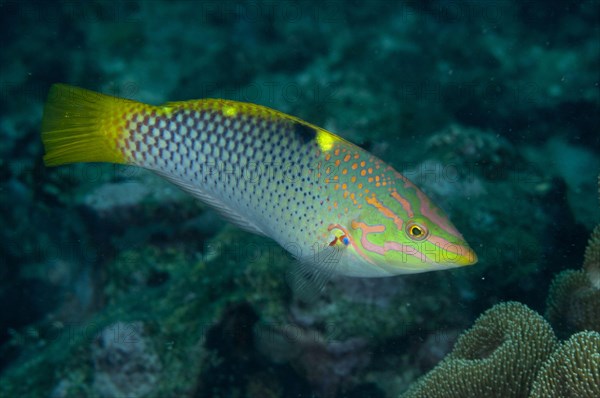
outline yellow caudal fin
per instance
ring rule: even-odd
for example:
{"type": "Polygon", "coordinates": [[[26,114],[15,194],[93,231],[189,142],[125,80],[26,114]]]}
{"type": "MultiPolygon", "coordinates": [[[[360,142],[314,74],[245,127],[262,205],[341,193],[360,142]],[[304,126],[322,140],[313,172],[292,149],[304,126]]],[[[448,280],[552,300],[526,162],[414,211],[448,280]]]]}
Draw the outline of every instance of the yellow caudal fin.
{"type": "Polygon", "coordinates": [[[126,120],[124,116],[136,108],[146,106],[137,102],[102,94],[76,87],[62,84],[54,84],[50,90],[44,110],[41,136],[45,149],[44,163],[48,166],[54,166],[77,162],[97,162],[128,163],[121,149],[121,141],[127,138],[125,132],[126,120]]]}

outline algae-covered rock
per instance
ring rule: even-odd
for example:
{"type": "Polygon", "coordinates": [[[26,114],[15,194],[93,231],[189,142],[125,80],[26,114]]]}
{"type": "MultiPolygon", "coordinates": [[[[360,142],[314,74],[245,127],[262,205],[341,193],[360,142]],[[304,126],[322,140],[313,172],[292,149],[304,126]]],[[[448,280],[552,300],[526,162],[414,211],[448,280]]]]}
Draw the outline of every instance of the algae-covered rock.
{"type": "Polygon", "coordinates": [[[467,330],[458,340],[452,352],[435,368],[415,383],[401,398],[447,398],[488,397],[509,398],[527,397],[536,374],[543,362],[553,352],[557,345],[557,340],[549,324],[538,314],[524,305],[516,302],[507,302],[496,305],[480,316],[471,329],[467,330]]]}
{"type": "MultiPolygon", "coordinates": [[[[0,386],[0,396],[44,396],[52,392],[53,397],[109,396],[138,394],[146,397],[189,396],[196,388],[198,375],[205,366],[207,351],[203,345],[206,329],[218,319],[224,307],[224,302],[215,298],[215,291],[223,287],[225,279],[211,278],[212,284],[206,283],[212,271],[202,257],[198,257],[192,245],[185,250],[172,246],[145,246],[124,252],[107,264],[104,284],[105,306],[92,316],[70,323],[55,322],[56,326],[51,327],[41,324],[36,340],[30,342],[15,366],[4,372],[0,386]]],[[[224,266],[218,272],[230,275],[231,269],[224,266]]]]}
{"type": "Polygon", "coordinates": [[[101,397],[110,398],[117,396],[144,396],[152,392],[158,385],[161,372],[162,365],[155,349],[151,347],[143,327],[143,323],[138,321],[129,323],[119,322],[109,325],[100,331],[92,344],[91,356],[95,370],[92,390],[101,397]]]}

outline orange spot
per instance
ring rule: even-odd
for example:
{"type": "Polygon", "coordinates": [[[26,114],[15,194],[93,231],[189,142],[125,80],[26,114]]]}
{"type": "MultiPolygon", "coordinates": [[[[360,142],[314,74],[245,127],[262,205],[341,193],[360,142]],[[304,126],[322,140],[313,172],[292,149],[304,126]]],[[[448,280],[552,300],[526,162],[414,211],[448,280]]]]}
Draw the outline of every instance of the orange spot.
{"type": "Polygon", "coordinates": [[[329,174],[331,172],[331,168],[329,167],[327,167],[326,170],[326,174],[329,174]]]}
{"type": "Polygon", "coordinates": [[[340,165],[340,163],[341,163],[339,159],[335,161],[335,165],[336,167],[340,165]]]}
{"type": "Polygon", "coordinates": [[[336,176],[333,176],[333,180],[336,181],[339,179],[338,175],[334,175],[336,176]]]}
{"type": "Polygon", "coordinates": [[[343,195],[343,196],[345,199],[349,196],[349,192],[347,191],[345,191],[343,195]]]}
{"type": "Polygon", "coordinates": [[[329,177],[328,179],[327,177],[325,180],[325,183],[329,183],[330,181],[329,177]]]}
{"type": "Polygon", "coordinates": [[[344,161],[346,162],[349,161],[351,157],[350,154],[348,154],[344,157],[344,161]]]}
{"type": "Polygon", "coordinates": [[[380,185],[380,184],[378,181],[376,184],[376,187],[379,187],[380,185]]]}
{"type": "Polygon", "coordinates": [[[355,194],[353,193],[352,194],[351,192],[350,197],[353,201],[355,198],[355,194]]]}
{"type": "Polygon", "coordinates": [[[333,207],[337,209],[338,205],[337,201],[336,202],[335,201],[333,205],[335,206],[333,207]]]}
{"type": "Polygon", "coordinates": [[[352,176],[351,178],[351,182],[354,183],[356,180],[356,176],[352,176]]]}
{"type": "Polygon", "coordinates": [[[368,180],[368,182],[373,182],[373,178],[371,177],[369,177],[368,180]]]}
{"type": "Polygon", "coordinates": [[[359,154],[357,153],[354,154],[354,159],[359,159],[359,154]]]}
{"type": "Polygon", "coordinates": [[[317,173],[316,177],[318,180],[321,176],[321,173],[317,173]]]}
{"type": "Polygon", "coordinates": [[[334,189],[337,190],[339,189],[339,184],[335,184],[334,189]]]}
{"type": "Polygon", "coordinates": [[[366,170],[362,169],[360,174],[361,176],[365,176],[366,174],[366,170]]]}
{"type": "Polygon", "coordinates": [[[358,204],[358,209],[361,209],[362,207],[362,205],[360,204],[358,204]]]}
{"type": "Polygon", "coordinates": [[[382,183],[382,186],[386,186],[387,184],[386,180],[385,182],[384,180],[382,183]]]}
{"type": "Polygon", "coordinates": [[[357,169],[358,165],[357,163],[353,163],[352,165],[352,169],[355,170],[357,169]]]}
{"type": "Polygon", "coordinates": [[[362,189],[363,185],[364,184],[360,183],[357,185],[358,189],[362,189]]]}
{"type": "Polygon", "coordinates": [[[339,156],[340,152],[340,149],[335,149],[334,154],[335,156],[339,156]]]}
{"type": "Polygon", "coordinates": [[[361,167],[365,167],[366,163],[365,161],[361,161],[360,164],[361,167]]]}
{"type": "Polygon", "coordinates": [[[370,166],[368,169],[368,173],[371,174],[372,174],[373,170],[370,166]]]}
{"type": "Polygon", "coordinates": [[[331,156],[330,152],[329,154],[328,152],[325,157],[325,160],[328,161],[330,160],[331,156]]]}
{"type": "Polygon", "coordinates": [[[375,225],[371,226],[366,224],[362,222],[358,222],[353,220],[351,223],[351,227],[354,229],[359,229],[363,230],[365,234],[371,233],[374,232],[384,232],[385,230],[385,226],[381,225],[375,225]]]}
{"type": "Polygon", "coordinates": [[[386,217],[392,219],[397,228],[401,230],[403,225],[403,221],[390,209],[386,207],[380,202],[376,198],[374,194],[372,197],[364,199],[368,202],[367,203],[373,206],[386,217]]]}
{"type": "Polygon", "coordinates": [[[348,170],[344,168],[342,171],[342,174],[345,175],[347,174],[348,170]]]}
{"type": "Polygon", "coordinates": [[[343,190],[346,190],[347,188],[347,184],[345,183],[343,183],[341,187],[342,187],[343,190]]]}

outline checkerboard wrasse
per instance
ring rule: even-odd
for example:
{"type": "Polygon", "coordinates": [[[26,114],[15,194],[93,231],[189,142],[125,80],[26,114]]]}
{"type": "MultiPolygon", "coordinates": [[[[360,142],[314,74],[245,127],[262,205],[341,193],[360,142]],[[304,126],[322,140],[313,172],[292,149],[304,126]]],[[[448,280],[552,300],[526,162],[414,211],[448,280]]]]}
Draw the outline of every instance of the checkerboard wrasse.
{"type": "Polygon", "coordinates": [[[286,249],[303,264],[323,273],[365,277],[378,277],[448,269],[477,263],[476,255],[442,210],[409,180],[372,154],[334,134],[297,118],[263,106],[221,99],[207,99],[172,102],[156,106],[101,94],[68,85],[54,84],[45,106],[42,127],[42,139],[45,149],[44,161],[48,167],[77,162],[105,162],[134,165],[153,171],[182,188],[212,207],[233,223],[248,231],[270,237],[286,249]]]}

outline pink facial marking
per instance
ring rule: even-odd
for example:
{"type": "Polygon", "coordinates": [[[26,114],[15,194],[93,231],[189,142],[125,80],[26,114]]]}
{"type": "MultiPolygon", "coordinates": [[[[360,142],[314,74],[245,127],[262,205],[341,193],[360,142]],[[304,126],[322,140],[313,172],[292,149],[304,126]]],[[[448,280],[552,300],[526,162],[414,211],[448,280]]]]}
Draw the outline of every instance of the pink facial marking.
{"type": "Polygon", "coordinates": [[[416,188],[415,187],[416,192],[421,204],[420,208],[421,214],[437,225],[451,235],[456,237],[460,239],[463,239],[462,235],[451,225],[448,222],[444,217],[441,217],[436,209],[432,206],[430,201],[423,192],[416,188]]]}
{"type": "Polygon", "coordinates": [[[402,244],[395,242],[385,242],[384,247],[384,251],[392,250],[404,253],[411,256],[418,258],[421,262],[428,262],[427,256],[415,248],[411,246],[402,244]]]}
{"type": "Polygon", "coordinates": [[[415,217],[414,216],[414,212],[413,212],[411,204],[395,190],[391,191],[391,196],[398,202],[399,202],[402,207],[406,212],[409,218],[415,217]]]}
{"type": "Polygon", "coordinates": [[[385,227],[381,225],[370,226],[362,222],[352,221],[352,228],[356,229],[360,229],[363,231],[360,242],[363,247],[367,250],[378,254],[384,256],[387,251],[392,250],[400,252],[417,258],[423,262],[427,262],[428,258],[422,253],[415,248],[408,245],[398,244],[400,243],[385,241],[383,247],[377,245],[371,242],[366,238],[369,233],[377,232],[379,233],[384,231],[385,227]]]}
{"type": "Polygon", "coordinates": [[[362,230],[361,239],[361,243],[362,247],[369,251],[379,254],[383,256],[385,253],[384,248],[379,246],[372,243],[367,239],[367,235],[374,232],[379,233],[385,231],[385,226],[381,225],[370,226],[362,222],[352,221],[351,228],[362,230]]]}

